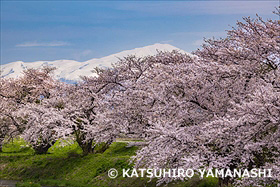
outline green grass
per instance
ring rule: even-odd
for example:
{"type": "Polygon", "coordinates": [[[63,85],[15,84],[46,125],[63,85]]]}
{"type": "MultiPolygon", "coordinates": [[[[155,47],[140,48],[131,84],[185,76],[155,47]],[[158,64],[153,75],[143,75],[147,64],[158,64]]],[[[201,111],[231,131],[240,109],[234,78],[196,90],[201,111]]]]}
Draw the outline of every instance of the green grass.
{"type": "MultiPolygon", "coordinates": [[[[3,147],[3,153],[0,153],[0,179],[6,179],[23,181],[16,186],[20,187],[36,187],[41,185],[46,186],[88,187],[109,187],[107,186],[117,187],[134,186],[132,187],[148,186],[156,186],[156,178],[150,182],[148,178],[124,178],[120,175],[115,179],[110,179],[107,175],[107,171],[111,168],[116,168],[120,174],[123,168],[132,168],[128,161],[131,156],[135,154],[137,147],[126,147],[127,144],[122,142],[115,142],[103,153],[91,154],[86,156],[82,156],[82,152],[77,143],[73,142],[59,141],[53,146],[49,150],[48,154],[44,155],[35,155],[33,150],[23,141],[17,138],[14,142],[7,144],[3,147]],[[66,146],[60,146],[64,144],[66,146]]],[[[189,186],[210,187],[217,186],[217,179],[208,179],[200,180],[194,177],[192,180],[185,182],[174,182],[167,185],[171,187],[174,186],[185,187],[189,186]]]]}
{"type": "Polygon", "coordinates": [[[20,155],[26,154],[24,155],[29,155],[34,153],[34,150],[30,148],[30,144],[29,146],[23,139],[17,138],[15,138],[8,143],[4,144],[3,149],[2,147],[3,153],[2,152],[1,156],[8,155],[6,156],[12,155],[16,155],[14,154],[9,154],[12,153],[20,153],[20,155]]]}

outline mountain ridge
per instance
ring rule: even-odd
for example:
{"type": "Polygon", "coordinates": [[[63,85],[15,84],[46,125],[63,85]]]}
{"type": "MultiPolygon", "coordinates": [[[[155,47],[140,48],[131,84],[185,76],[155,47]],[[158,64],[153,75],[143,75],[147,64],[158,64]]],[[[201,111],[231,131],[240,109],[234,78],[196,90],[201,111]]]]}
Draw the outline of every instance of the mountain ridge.
{"type": "Polygon", "coordinates": [[[54,77],[64,82],[76,82],[80,80],[80,76],[94,76],[94,72],[93,74],[92,71],[95,67],[111,67],[111,64],[117,62],[119,58],[122,58],[130,55],[134,55],[138,57],[142,57],[152,55],[156,55],[160,51],[169,51],[177,50],[183,53],[188,53],[180,49],[169,44],[161,44],[157,43],[155,44],[146,46],[129,50],[126,50],[113,54],[100,58],[93,58],[87,61],[81,62],[74,60],[69,60],[61,59],[63,60],[45,61],[41,61],[29,62],[17,61],[2,65],[1,66],[1,77],[14,78],[18,77],[22,75],[23,70],[31,68],[36,68],[34,69],[40,68],[46,65],[53,67],[56,67],[56,70],[54,72],[54,77]]]}

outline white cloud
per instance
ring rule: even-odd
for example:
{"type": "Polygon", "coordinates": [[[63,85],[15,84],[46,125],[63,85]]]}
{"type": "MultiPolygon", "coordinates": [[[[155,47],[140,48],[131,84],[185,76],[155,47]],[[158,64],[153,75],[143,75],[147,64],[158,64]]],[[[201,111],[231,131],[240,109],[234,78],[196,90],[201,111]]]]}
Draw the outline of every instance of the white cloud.
{"type": "Polygon", "coordinates": [[[153,15],[194,15],[198,14],[203,15],[207,14],[214,15],[224,15],[229,14],[227,15],[240,14],[246,16],[251,14],[255,14],[257,13],[261,15],[272,15],[272,11],[277,7],[279,2],[277,0],[251,1],[225,1],[222,0],[218,1],[186,1],[172,2],[168,1],[152,2],[134,2],[130,3],[126,2],[120,5],[116,8],[123,10],[129,10],[142,12],[149,13],[153,15]]]}
{"type": "Polygon", "coordinates": [[[44,42],[40,42],[35,41],[31,42],[26,42],[21,44],[17,44],[16,47],[49,47],[64,46],[71,45],[67,42],[60,41],[44,42]]]}

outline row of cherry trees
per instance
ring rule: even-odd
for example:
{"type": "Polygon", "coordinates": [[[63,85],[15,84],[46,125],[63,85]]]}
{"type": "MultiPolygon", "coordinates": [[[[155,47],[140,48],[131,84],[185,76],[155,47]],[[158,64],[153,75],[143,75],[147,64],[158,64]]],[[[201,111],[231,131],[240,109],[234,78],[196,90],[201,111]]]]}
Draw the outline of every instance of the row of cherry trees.
{"type": "MultiPolygon", "coordinates": [[[[231,183],[242,185],[259,184],[272,184],[280,181],[280,69],[280,31],[279,20],[270,20],[264,21],[260,17],[256,19],[244,18],[244,22],[237,22],[237,27],[229,31],[227,37],[223,39],[211,39],[191,56],[175,52],[160,52],[156,55],[140,58],[129,56],[122,59],[110,69],[94,69],[98,76],[94,77],[83,77],[83,81],[74,85],[64,84],[53,79],[51,75],[52,69],[48,67],[41,70],[26,70],[21,78],[13,79],[7,79],[1,78],[0,83],[0,126],[0,146],[4,139],[20,135],[29,142],[37,153],[46,153],[58,138],[75,138],[85,154],[94,153],[97,143],[104,142],[103,151],[120,135],[143,138],[149,143],[139,150],[134,158],[135,167],[158,168],[190,168],[194,169],[205,168],[225,168],[234,169],[271,168],[273,172],[273,178],[259,178],[238,180],[226,178],[220,180],[221,185],[231,183]]],[[[162,178],[158,182],[169,182],[175,178],[162,178]]]]}

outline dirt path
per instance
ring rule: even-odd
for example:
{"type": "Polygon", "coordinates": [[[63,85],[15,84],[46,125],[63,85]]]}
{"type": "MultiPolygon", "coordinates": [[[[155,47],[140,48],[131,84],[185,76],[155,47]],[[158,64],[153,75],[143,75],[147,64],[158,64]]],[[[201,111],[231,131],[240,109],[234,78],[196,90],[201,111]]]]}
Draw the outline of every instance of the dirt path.
{"type": "MultiPolygon", "coordinates": [[[[16,187],[16,183],[20,181],[10,180],[1,180],[0,178],[0,187],[16,187]]],[[[44,187],[49,187],[47,186],[41,186],[44,187]]]]}
{"type": "Polygon", "coordinates": [[[0,180],[0,187],[16,187],[16,183],[19,181],[5,180],[0,180]]]}

